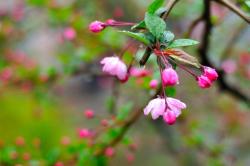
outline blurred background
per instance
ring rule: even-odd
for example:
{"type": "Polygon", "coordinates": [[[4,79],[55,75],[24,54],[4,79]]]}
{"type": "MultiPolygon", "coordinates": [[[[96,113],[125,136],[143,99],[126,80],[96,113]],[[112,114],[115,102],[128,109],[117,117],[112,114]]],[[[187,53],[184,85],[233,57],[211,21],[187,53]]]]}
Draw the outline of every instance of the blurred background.
{"type": "MultiPolygon", "coordinates": [[[[112,78],[102,74],[99,62],[102,57],[117,54],[132,40],[119,33],[114,28],[109,28],[98,34],[89,33],[88,24],[95,20],[105,21],[110,18],[121,21],[138,22],[143,19],[146,8],[151,1],[147,0],[23,0],[0,0],[0,166],[19,165],[41,166],[45,165],[66,166],[70,165],[150,166],[207,165],[211,166],[230,165],[245,166],[250,164],[250,109],[249,105],[250,83],[250,27],[246,22],[224,7],[216,3],[212,4],[212,19],[214,26],[211,37],[211,44],[209,50],[209,56],[214,66],[223,71],[226,84],[235,87],[238,92],[244,94],[247,99],[242,99],[224,89],[218,84],[209,89],[202,90],[196,85],[196,81],[186,73],[177,69],[180,76],[180,84],[174,89],[169,89],[169,93],[187,104],[187,108],[172,127],[142,115],[138,121],[131,126],[129,130],[117,145],[112,148],[114,155],[107,155],[95,164],[92,157],[95,141],[86,141],[80,133],[86,129],[99,132],[100,124],[111,123],[114,118],[125,118],[138,108],[143,107],[153,92],[148,85],[153,76],[138,78],[132,78],[125,84],[121,84],[112,78]],[[94,112],[94,118],[86,118],[86,111],[94,112]]],[[[204,24],[198,23],[190,32],[190,26],[194,20],[201,16],[203,8],[203,2],[199,0],[186,0],[177,4],[169,16],[167,22],[168,29],[175,33],[176,38],[184,38],[188,35],[193,39],[200,41],[204,24]]],[[[143,48],[133,41],[133,46],[125,52],[128,59],[134,55],[141,54],[143,48]]],[[[99,140],[104,142],[116,137],[117,130],[107,130],[99,140]]],[[[245,12],[249,14],[249,8],[243,0],[233,1],[245,12]]],[[[199,46],[184,49],[195,57],[200,58],[197,50],[199,46]]],[[[155,71],[148,66],[147,70],[155,71]]]]}

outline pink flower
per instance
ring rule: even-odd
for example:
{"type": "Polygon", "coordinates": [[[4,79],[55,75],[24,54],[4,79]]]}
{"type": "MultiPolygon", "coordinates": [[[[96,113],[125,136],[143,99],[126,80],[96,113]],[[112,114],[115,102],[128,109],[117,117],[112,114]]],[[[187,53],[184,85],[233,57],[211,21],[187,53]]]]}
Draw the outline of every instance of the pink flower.
{"type": "Polygon", "coordinates": [[[102,119],[101,121],[101,125],[105,127],[107,127],[109,125],[109,121],[106,119],[102,119]]]}
{"type": "Polygon", "coordinates": [[[230,59],[223,61],[221,65],[221,67],[224,71],[225,73],[229,74],[233,74],[236,70],[237,66],[235,61],[231,59],[230,59]]]}
{"type": "Polygon", "coordinates": [[[71,141],[70,137],[67,136],[63,136],[61,139],[61,144],[66,146],[70,144],[71,142],[71,141]]]}
{"type": "Polygon", "coordinates": [[[64,165],[61,161],[57,161],[54,166],[64,166],[64,165]]]}
{"type": "Polygon", "coordinates": [[[128,162],[131,163],[133,162],[135,158],[133,154],[132,153],[128,153],[126,156],[128,162]]]}
{"type": "Polygon", "coordinates": [[[167,99],[167,103],[170,110],[173,111],[177,118],[181,113],[181,110],[184,109],[186,109],[186,104],[177,99],[169,97],[167,99]]]}
{"type": "Polygon", "coordinates": [[[154,89],[155,88],[157,87],[158,83],[158,81],[154,79],[152,80],[151,80],[149,84],[150,88],[154,89]]]}
{"type": "Polygon", "coordinates": [[[7,67],[3,69],[0,73],[0,80],[4,81],[8,81],[10,78],[11,80],[11,78],[13,75],[13,69],[9,67],[7,67]]]}
{"type": "Polygon", "coordinates": [[[96,33],[100,32],[106,28],[106,24],[102,22],[98,21],[93,21],[95,22],[90,23],[89,28],[89,30],[95,33],[96,33]]]}
{"type": "Polygon", "coordinates": [[[166,123],[170,125],[173,125],[174,124],[176,120],[176,116],[174,112],[172,111],[167,111],[163,114],[163,118],[166,123]]]}
{"type": "Polygon", "coordinates": [[[89,109],[88,109],[84,111],[84,114],[87,119],[92,119],[94,117],[94,113],[93,110],[89,109]]]}
{"type": "Polygon", "coordinates": [[[91,132],[87,129],[80,129],[78,135],[79,133],[79,137],[82,138],[87,138],[91,136],[91,132]]]}
{"type": "Polygon", "coordinates": [[[202,88],[209,88],[212,84],[211,80],[207,77],[203,75],[202,75],[198,77],[197,76],[198,85],[202,88]]]}
{"type": "Polygon", "coordinates": [[[205,66],[204,66],[203,70],[204,68],[204,76],[206,76],[210,81],[214,81],[218,78],[218,74],[215,69],[205,66]]]}
{"type": "Polygon", "coordinates": [[[74,29],[71,27],[69,27],[65,29],[63,33],[64,38],[68,40],[72,40],[76,37],[76,33],[74,29]]]}
{"type": "Polygon", "coordinates": [[[129,70],[130,75],[136,77],[144,77],[149,75],[150,73],[151,72],[146,69],[143,69],[134,67],[130,67],[132,68],[129,70]]]}
{"type": "Polygon", "coordinates": [[[103,69],[102,67],[103,72],[107,73],[114,76],[117,76],[119,80],[124,81],[126,81],[128,79],[127,72],[127,67],[124,62],[120,60],[117,56],[113,56],[115,57],[106,57],[102,59],[100,63],[103,65],[103,69]]]}
{"type": "Polygon", "coordinates": [[[152,100],[151,100],[145,108],[144,110],[144,114],[147,115],[148,115],[150,112],[152,116],[152,120],[153,118],[154,120],[158,118],[159,116],[163,115],[163,114],[165,111],[165,100],[161,98],[157,98],[152,100]]]}
{"type": "Polygon", "coordinates": [[[105,154],[107,157],[111,157],[114,156],[115,152],[113,148],[111,147],[109,147],[105,149],[105,154]]]}
{"type": "Polygon", "coordinates": [[[167,68],[163,70],[162,75],[162,79],[164,86],[171,86],[175,85],[179,83],[178,75],[174,69],[170,68],[167,68]]]}
{"type": "MultiPolygon", "coordinates": [[[[186,104],[177,99],[176,99],[169,97],[167,99],[166,97],[167,103],[167,108],[165,104],[165,99],[163,98],[158,98],[151,100],[144,110],[144,114],[147,115],[150,113],[151,113],[152,117],[152,119],[156,119],[160,116],[164,116],[165,113],[170,112],[170,111],[174,113],[175,117],[177,117],[181,114],[181,110],[186,108],[186,104]]],[[[170,113],[166,114],[169,116],[170,113]]]]}

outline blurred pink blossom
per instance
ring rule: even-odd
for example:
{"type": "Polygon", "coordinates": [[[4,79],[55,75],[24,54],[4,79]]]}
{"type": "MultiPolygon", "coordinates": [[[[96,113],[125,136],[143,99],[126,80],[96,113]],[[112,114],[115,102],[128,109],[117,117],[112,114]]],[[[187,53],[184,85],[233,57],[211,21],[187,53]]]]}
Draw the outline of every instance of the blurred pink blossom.
{"type": "Polygon", "coordinates": [[[237,67],[237,65],[235,61],[231,59],[226,59],[228,60],[223,61],[221,65],[221,67],[224,71],[224,72],[228,74],[232,74],[236,71],[237,67]]]}
{"type": "Polygon", "coordinates": [[[149,84],[150,88],[155,89],[158,85],[158,80],[154,79],[152,80],[151,80],[149,84]]]}
{"type": "Polygon", "coordinates": [[[87,129],[83,128],[85,129],[80,129],[78,133],[80,138],[89,138],[91,135],[91,133],[89,129],[87,129]]]}
{"type": "Polygon", "coordinates": [[[115,152],[115,150],[111,147],[107,147],[105,150],[105,154],[107,157],[111,157],[114,156],[115,152]]]}
{"type": "Polygon", "coordinates": [[[69,27],[65,29],[63,33],[64,38],[68,40],[72,40],[75,39],[76,35],[76,32],[74,28],[70,27],[69,27]]]}
{"type": "Polygon", "coordinates": [[[131,67],[129,71],[130,75],[136,77],[143,77],[147,76],[151,74],[149,70],[140,68],[132,67],[131,67]]]}
{"type": "Polygon", "coordinates": [[[86,109],[84,112],[85,117],[88,119],[92,119],[94,116],[94,111],[91,109],[86,109]]]}

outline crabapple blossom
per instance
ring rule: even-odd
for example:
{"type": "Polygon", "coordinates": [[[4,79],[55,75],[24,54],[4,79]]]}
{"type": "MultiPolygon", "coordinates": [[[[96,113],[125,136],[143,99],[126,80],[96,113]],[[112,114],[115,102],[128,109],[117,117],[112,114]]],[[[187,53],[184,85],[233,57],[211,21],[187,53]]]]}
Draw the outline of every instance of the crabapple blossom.
{"type": "Polygon", "coordinates": [[[154,79],[152,80],[151,80],[149,84],[150,88],[154,89],[155,88],[157,87],[158,83],[158,81],[154,79]]]}
{"type": "Polygon", "coordinates": [[[22,156],[23,160],[27,160],[25,161],[30,160],[30,158],[30,156],[31,158],[30,153],[26,152],[25,153],[24,152],[22,156]]]}
{"type": "Polygon", "coordinates": [[[151,100],[145,108],[144,110],[144,114],[147,115],[148,115],[150,112],[152,116],[152,120],[153,118],[154,120],[158,118],[159,116],[163,115],[163,114],[165,110],[165,100],[161,98],[157,98],[152,100],[151,100]]]}
{"type": "Polygon", "coordinates": [[[106,127],[110,124],[109,123],[107,119],[102,119],[101,121],[101,125],[105,127],[106,127]]]}
{"type": "Polygon", "coordinates": [[[76,33],[74,29],[71,27],[69,27],[65,29],[63,33],[64,38],[68,40],[72,40],[76,37],[76,33]]]}
{"type": "Polygon", "coordinates": [[[117,76],[119,80],[124,81],[126,81],[128,79],[127,72],[127,67],[124,62],[119,59],[119,57],[115,56],[111,57],[106,57],[102,59],[100,63],[103,65],[103,69],[102,67],[103,72],[107,73],[114,76],[117,76]]]}
{"type": "Polygon", "coordinates": [[[25,140],[22,136],[18,136],[15,141],[15,144],[18,146],[24,146],[25,144],[25,140]]]}
{"type": "Polygon", "coordinates": [[[107,157],[111,157],[114,156],[115,152],[115,150],[111,147],[107,147],[105,150],[105,154],[107,157]]]}
{"type": "Polygon", "coordinates": [[[90,133],[89,129],[80,129],[78,133],[80,138],[87,138],[91,136],[91,131],[90,133]]]}
{"type": "Polygon", "coordinates": [[[209,78],[210,81],[214,81],[218,78],[218,74],[215,69],[214,69],[210,67],[205,66],[203,67],[204,71],[204,77],[205,75],[208,79],[209,78]]]}
{"type": "Polygon", "coordinates": [[[163,118],[166,123],[170,125],[173,125],[174,124],[176,120],[176,116],[174,112],[172,111],[168,111],[170,110],[166,111],[163,115],[163,118]]]}
{"type": "Polygon", "coordinates": [[[84,112],[85,117],[88,119],[92,119],[94,117],[94,113],[93,110],[89,109],[86,109],[84,112]]]}
{"type": "Polygon", "coordinates": [[[173,123],[175,121],[173,117],[174,114],[176,119],[181,113],[181,110],[186,108],[186,104],[177,99],[171,98],[172,97],[167,97],[166,100],[166,102],[164,98],[158,98],[151,100],[144,110],[144,114],[147,115],[150,113],[151,113],[153,119],[157,119],[159,116],[163,116],[164,120],[168,122],[169,122],[169,124],[173,123]],[[167,106],[166,104],[167,101],[167,106]],[[169,113],[170,112],[172,113],[169,113]]]}
{"type": "Polygon", "coordinates": [[[237,69],[237,65],[235,61],[231,59],[230,59],[223,61],[221,65],[221,67],[225,73],[229,74],[233,74],[236,70],[237,69]]]}
{"type": "Polygon", "coordinates": [[[172,86],[178,84],[179,82],[178,74],[176,72],[173,68],[167,68],[163,70],[162,73],[162,79],[164,86],[172,86]]]}
{"type": "Polygon", "coordinates": [[[129,163],[132,163],[134,160],[135,159],[134,154],[130,153],[128,153],[127,155],[126,153],[126,158],[129,163]]]}
{"type": "Polygon", "coordinates": [[[186,104],[177,99],[169,97],[167,99],[167,103],[170,110],[174,112],[177,118],[181,113],[181,111],[182,109],[186,109],[186,104]]]}
{"type": "Polygon", "coordinates": [[[64,165],[61,161],[57,161],[54,166],[64,166],[64,165]]]}
{"type": "Polygon", "coordinates": [[[89,29],[89,30],[95,33],[101,32],[101,31],[105,29],[106,25],[105,23],[99,21],[95,21],[91,23],[90,22],[89,29]]]}
{"type": "Polygon", "coordinates": [[[198,85],[202,88],[209,88],[212,84],[211,80],[207,77],[203,75],[202,75],[198,77],[197,76],[198,85]]]}
{"type": "Polygon", "coordinates": [[[151,72],[146,69],[144,69],[133,67],[131,67],[130,71],[129,69],[129,73],[131,76],[138,77],[144,77],[149,75],[150,73],[151,72]]]}
{"type": "Polygon", "coordinates": [[[71,141],[70,137],[67,136],[63,136],[61,139],[61,144],[66,146],[70,144],[71,142],[71,141]]]}

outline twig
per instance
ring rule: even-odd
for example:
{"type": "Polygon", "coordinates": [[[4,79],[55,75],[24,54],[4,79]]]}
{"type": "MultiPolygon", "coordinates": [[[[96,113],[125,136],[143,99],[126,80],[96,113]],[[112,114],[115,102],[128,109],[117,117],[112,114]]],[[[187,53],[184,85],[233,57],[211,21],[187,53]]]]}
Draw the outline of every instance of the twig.
{"type": "MultiPolygon", "coordinates": [[[[141,108],[136,110],[132,116],[128,119],[125,122],[124,120],[123,126],[120,127],[122,128],[118,136],[109,143],[100,149],[98,149],[95,153],[96,156],[104,155],[102,154],[104,153],[106,148],[112,146],[114,146],[120,142],[120,141],[124,136],[132,124],[134,124],[139,118],[142,114],[142,111],[144,107],[141,108]]],[[[157,94],[158,96],[161,90],[160,86],[156,91],[156,92],[150,99],[150,100],[156,97],[157,97],[157,94]]]]}
{"type": "Polygon", "coordinates": [[[202,21],[202,16],[200,16],[194,20],[189,27],[188,30],[185,35],[186,37],[190,37],[192,34],[193,30],[198,24],[198,23],[202,21]]]}
{"type": "Polygon", "coordinates": [[[250,23],[250,16],[245,13],[239,8],[234,4],[228,0],[214,0],[217,2],[223,5],[232,11],[243,19],[248,23],[250,23]]]}
{"type": "Polygon", "coordinates": [[[169,0],[169,1],[166,6],[166,11],[163,15],[162,17],[165,21],[166,20],[171,11],[176,4],[179,0],[169,0]]]}

